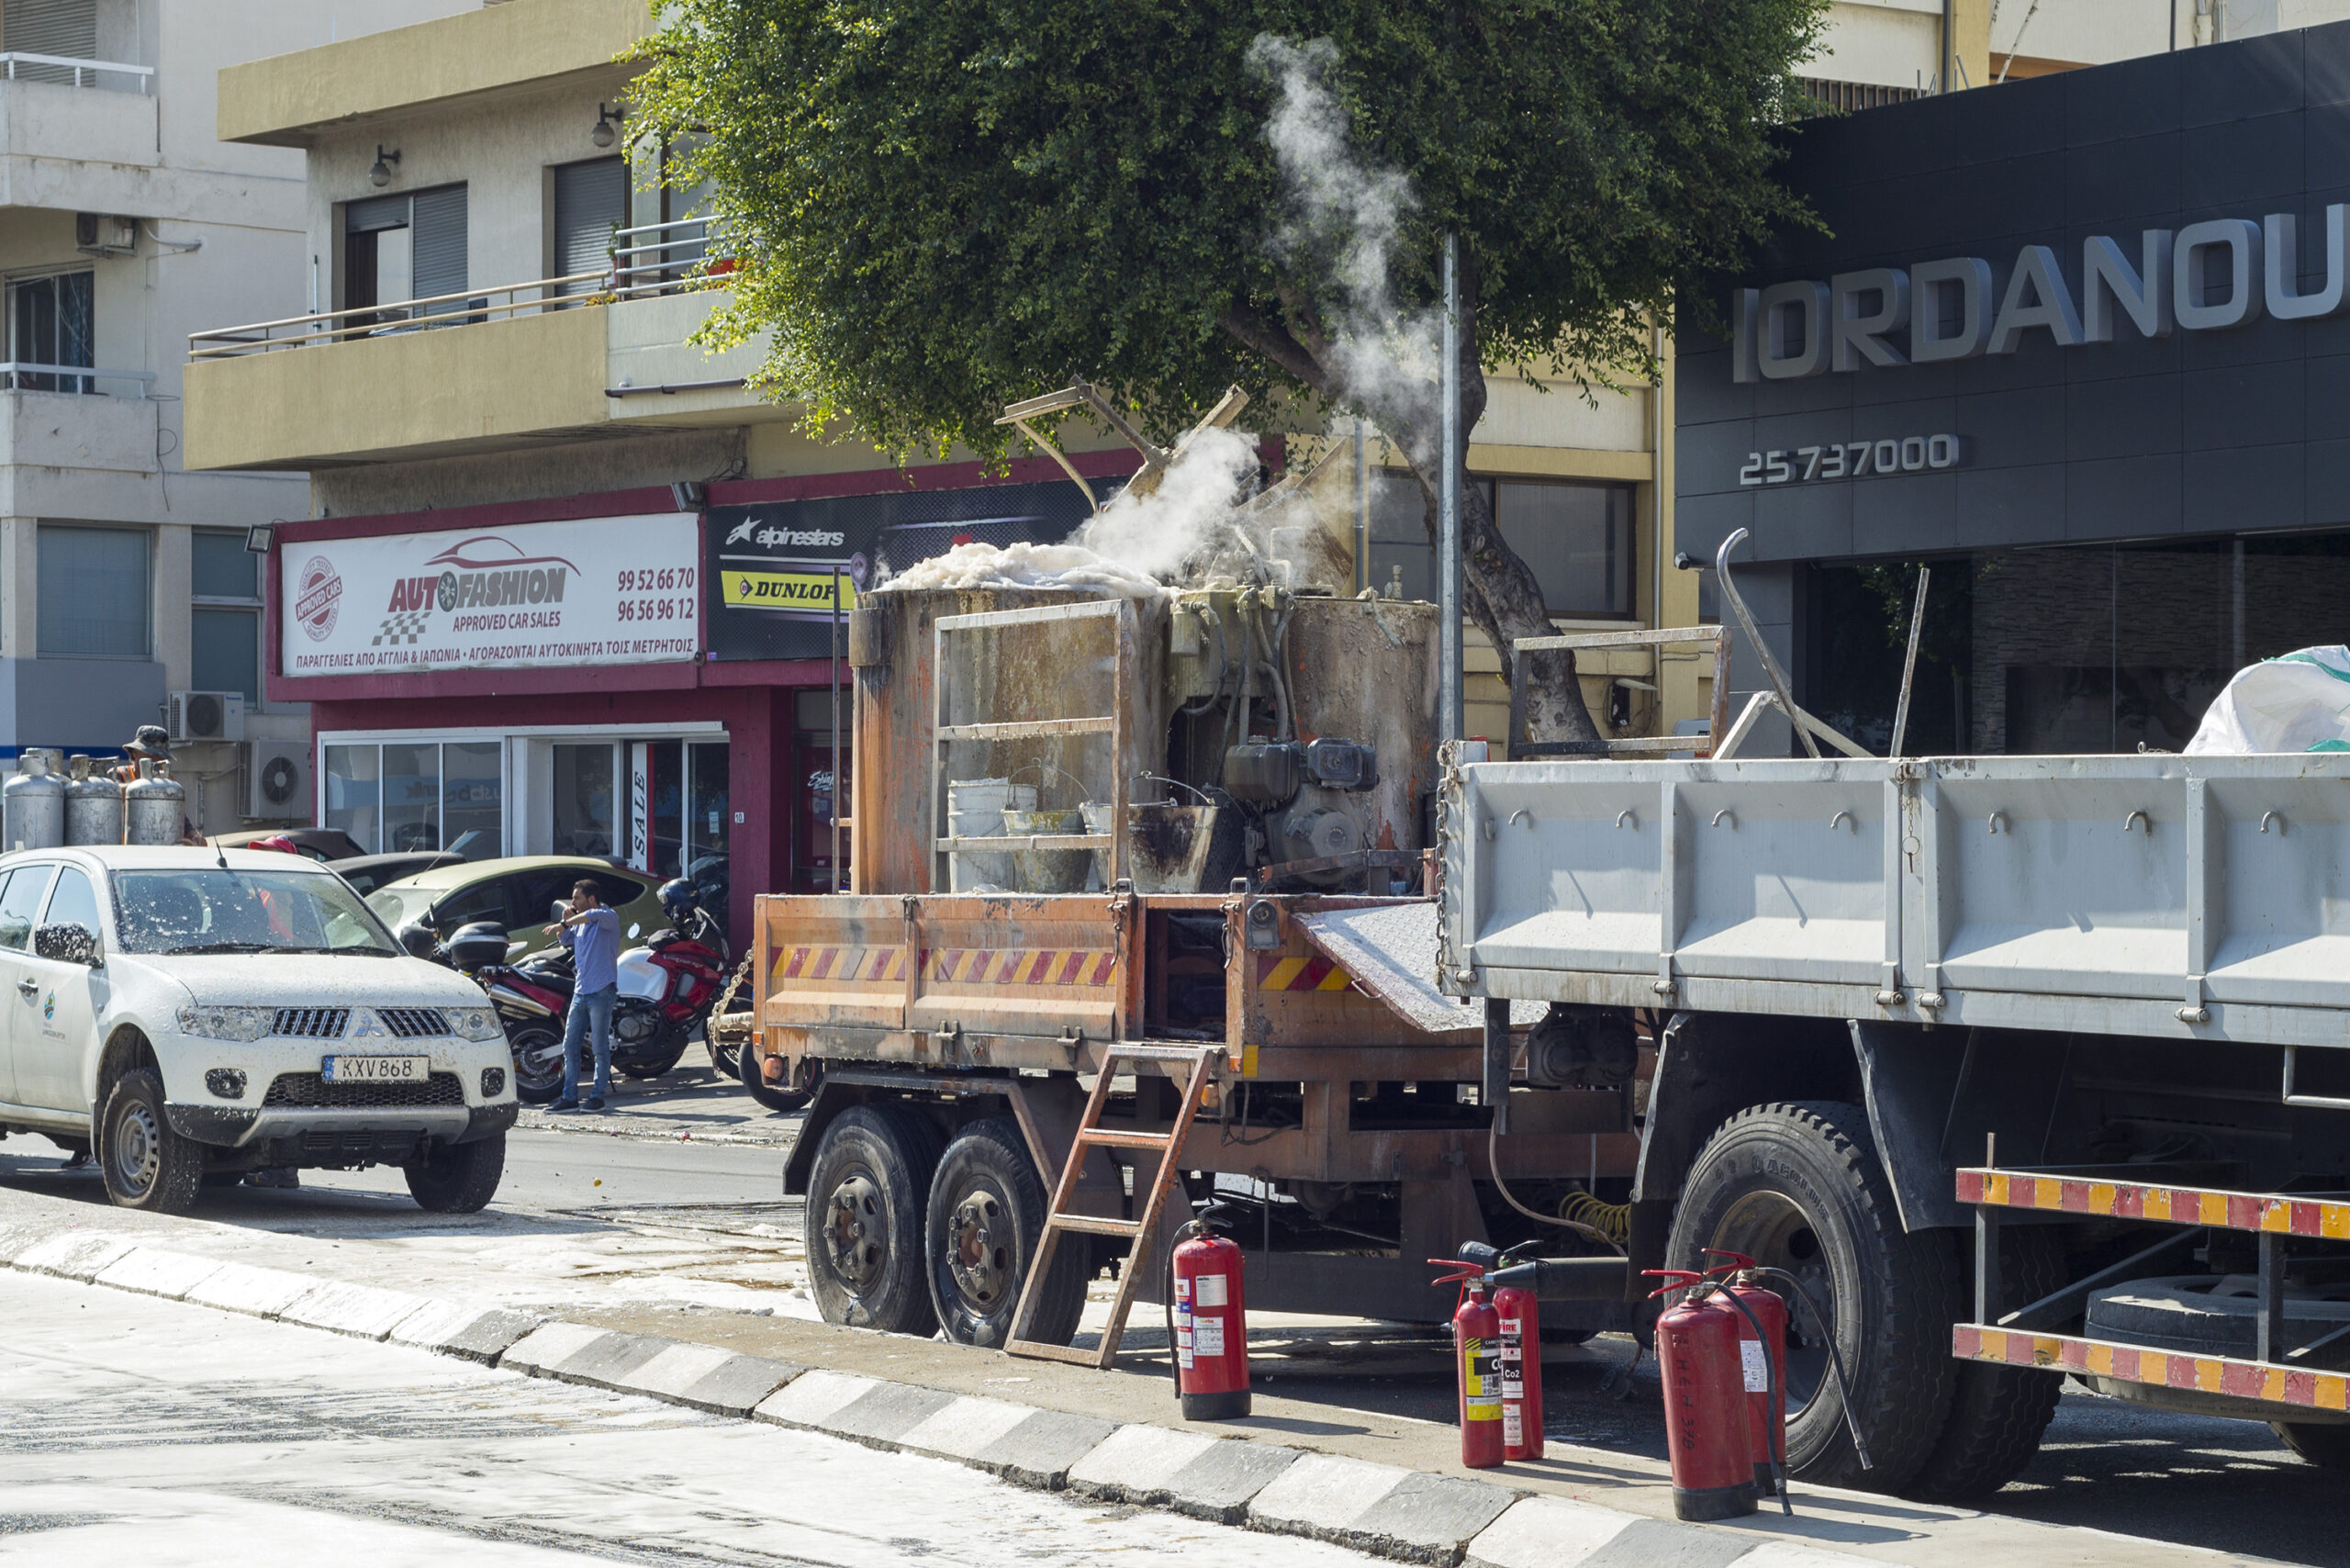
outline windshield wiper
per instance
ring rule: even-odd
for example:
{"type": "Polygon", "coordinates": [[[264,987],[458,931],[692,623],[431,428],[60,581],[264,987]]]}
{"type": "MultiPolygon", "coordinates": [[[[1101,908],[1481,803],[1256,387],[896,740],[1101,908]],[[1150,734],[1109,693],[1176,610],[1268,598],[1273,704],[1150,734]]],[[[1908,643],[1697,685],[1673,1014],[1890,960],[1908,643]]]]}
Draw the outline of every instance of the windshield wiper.
{"type": "Polygon", "coordinates": [[[245,954],[280,950],[272,944],[245,941],[223,941],[177,946],[167,950],[169,955],[222,954],[245,954]]]}

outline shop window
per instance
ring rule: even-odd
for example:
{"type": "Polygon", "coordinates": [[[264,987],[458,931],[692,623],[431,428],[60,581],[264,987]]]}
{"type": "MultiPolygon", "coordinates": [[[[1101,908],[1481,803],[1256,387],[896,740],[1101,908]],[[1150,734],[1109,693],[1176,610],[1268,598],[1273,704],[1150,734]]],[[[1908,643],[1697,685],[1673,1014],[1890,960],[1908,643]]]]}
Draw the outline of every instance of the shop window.
{"type": "Polygon", "coordinates": [[[326,826],[341,829],[373,853],[449,850],[476,860],[500,857],[503,851],[503,742],[492,741],[330,744],[325,747],[326,826]]]}
{"type": "Polygon", "coordinates": [[[45,523],[38,529],[38,644],[39,657],[149,657],[151,648],[150,610],[151,539],[147,530],[45,523]]]}
{"type": "Polygon", "coordinates": [[[476,860],[501,857],[503,854],[502,742],[495,741],[452,743],[442,745],[442,817],[444,847],[476,860]]]}
{"type": "Polygon", "coordinates": [[[382,801],[379,748],[373,745],[332,745],[325,746],[325,827],[340,829],[371,853],[381,851],[382,801]]]}
{"type": "Polygon", "coordinates": [[[615,746],[608,742],[587,744],[561,744],[552,746],[551,853],[607,858],[615,855],[617,814],[615,746]]]}
{"type": "Polygon", "coordinates": [[[616,231],[627,224],[629,185],[626,160],[617,156],[556,166],[554,170],[554,276],[565,277],[589,274],[562,286],[565,294],[589,294],[602,289],[616,231]]]}
{"type": "Polygon", "coordinates": [[[384,852],[432,851],[443,846],[440,833],[440,786],[437,745],[388,745],[382,748],[384,833],[381,847],[384,852]]]}
{"type": "Polygon", "coordinates": [[[1493,481],[1491,495],[1495,523],[1500,532],[1534,573],[1550,616],[1562,619],[1628,618],[1633,613],[1632,531],[1631,489],[1628,487],[1505,480],[1493,481]]]}
{"type": "MultiPolygon", "coordinates": [[[[7,286],[8,357],[11,364],[28,366],[86,366],[95,365],[94,274],[86,270],[12,280],[7,286]]],[[[95,379],[35,369],[12,371],[7,383],[17,390],[90,394],[97,390],[95,379]]]]}
{"type": "Polygon", "coordinates": [[[730,890],[731,796],[728,745],[724,743],[695,743],[688,747],[688,807],[686,833],[688,843],[683,873],[695,885],[705,907],[722,913],[727,908],[730,890]]]}

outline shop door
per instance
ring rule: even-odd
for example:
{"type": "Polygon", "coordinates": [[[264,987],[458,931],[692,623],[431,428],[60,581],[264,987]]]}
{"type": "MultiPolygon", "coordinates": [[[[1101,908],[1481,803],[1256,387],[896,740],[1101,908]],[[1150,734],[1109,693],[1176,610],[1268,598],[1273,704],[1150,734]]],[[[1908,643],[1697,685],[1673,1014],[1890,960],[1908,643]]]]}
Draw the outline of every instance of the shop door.
{"type": "Polygon", "coordinates": [[[832,711],[823,688],[794,693],[793,765],[790,784],[791,891],[808,893],[844,890],[848,887],[849,834],[845,821],[838,835],[838,864],[834,863],[835,801],[845,819],[854,780],[846,700],[843,703],[839,759],[842,777],[837,785],[834,777],[832,711]]]}

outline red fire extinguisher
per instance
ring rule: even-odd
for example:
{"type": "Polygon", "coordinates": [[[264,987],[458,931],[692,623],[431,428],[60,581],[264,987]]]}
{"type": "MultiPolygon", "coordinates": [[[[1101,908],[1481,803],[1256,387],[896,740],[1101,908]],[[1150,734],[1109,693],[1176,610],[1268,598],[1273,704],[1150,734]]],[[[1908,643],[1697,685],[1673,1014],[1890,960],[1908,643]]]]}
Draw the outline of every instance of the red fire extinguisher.
{"type": "Polygon", "coordinates": [[[1214,1233],[1204,1220],[1195,1219],[1181,1226],[1171,1261],[1178,1387],[1182,1416],[1189,1420],[1226,1419],[1248,1416],[1251,1405],[1241,1249],[1228,1238],[1214,1233]]]}
{"type": "Polygon", "coordinates": [[[1655,1346],[1663,1384],[1669,1454],[1676,1518],[1705,1522],[1748,1515],[1756,1510],[1751,1444],[1739,1342],[1742,1315],[1728,1304],[1714,1299],[1712,1283],[1691,1270],[1644,1271],[1668,1282],[1651,1294],[1651,1300],[1695,1285],[1705,1289],[1663,1310],[1655,1326],[1655,1346]]]}
{"type": "Polygon", "coordinates": [[[1539,1461],[1544,1455],[1544,1424],[1538,1300],[1530,1290],[1506,1283],[1494,1289],[1493,1303],[1498,1324],[1502,1385],[1504,1454],[1508,1461],[1539,1461]]]}
{"type": "Polygon", "coordinates": [[[1482,1269],[1467,1264],[1467,1271],[1436,1282],[1463,1282],[1462,1299],[1453,1318],[1462,1462],[1466,1468],[1495,1468],[1505,1461],[1500,1317],[1493,1303],[1490,1285],[1482,1269]]]}
{"type": "Polygon", "coordinates": [[[1738,1315],[1742,1382],[1747,1400],[1754,1484],[1760,1496],[1782,1495],[1785,1456],[1785,1392],[1784,1373],[1789,1312],[1783,1297],[1756,1282],[1754,1260],[1740,1253],[1708,1249],[1708,1254],[1732,1261],[1707,1273],[1729,1276],[1724,1289],[1748,1310],[1738,1315]]]}

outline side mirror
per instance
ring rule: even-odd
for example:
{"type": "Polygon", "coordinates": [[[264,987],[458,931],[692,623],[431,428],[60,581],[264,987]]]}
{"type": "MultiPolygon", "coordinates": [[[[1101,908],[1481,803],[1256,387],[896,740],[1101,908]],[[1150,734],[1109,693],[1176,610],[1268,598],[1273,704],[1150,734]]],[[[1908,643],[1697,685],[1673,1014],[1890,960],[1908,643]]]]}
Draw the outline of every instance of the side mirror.
{"type": "Polygon", "coordinates": [[[438,937],[433,930],[424,924],[414,924],[401,928],[398,937],[403,949],[411,956],[431,958],[438,945],[438,937]]]}
{"type": "Polygon", "coordinates": [[[47,960],[81,965],[95,968],[102,964],[96,935],[82,924],[70,923],[40,926],[35,933],[34,948],[37,956],[47,960]]]}
{"type": "Polygon", "coordinates": [[[568,901],[558,899],[551,902],[549,919],[552,924],[560,924],[568,917],[570,912],[568,901]]]}

